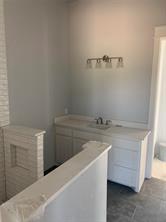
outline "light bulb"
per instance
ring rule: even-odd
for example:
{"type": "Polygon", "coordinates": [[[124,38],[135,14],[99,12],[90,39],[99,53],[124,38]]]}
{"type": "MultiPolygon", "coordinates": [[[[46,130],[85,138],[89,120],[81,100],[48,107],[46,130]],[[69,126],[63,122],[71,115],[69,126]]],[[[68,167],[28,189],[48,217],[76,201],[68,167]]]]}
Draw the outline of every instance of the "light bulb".
{"type": "Polygon", "coordinates": [[[101,68],[102,67],[101,60],[99,59],[97,59],[96,66],[96,68],[101,68]]]}

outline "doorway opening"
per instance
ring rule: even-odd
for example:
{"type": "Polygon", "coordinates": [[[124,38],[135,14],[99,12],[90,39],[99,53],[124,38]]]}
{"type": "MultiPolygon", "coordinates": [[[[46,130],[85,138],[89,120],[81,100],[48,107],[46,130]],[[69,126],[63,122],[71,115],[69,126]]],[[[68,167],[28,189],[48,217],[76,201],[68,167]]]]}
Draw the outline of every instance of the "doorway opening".
{"type": "Polygon", "coordinates": [[[152,132],[149,141],[149,156],[150,158],[148,164],[149,164],[150,176],[166,181],[166,27],[157,27],[155,33],[154,58],[153,63],[152,85],[151,92],[150,110],[149,119],[149,128],[152,132]]]}
{"type": "Polygon", "coordinates": [[[157,108],[157,116],[156,133],[156,137],[154,147],[154,155],[152,171],[152,176],[159,179],[164,180],[166,181],[166,38],[161,38],[160,41],[160,54],[158,63],[159,65],[159,73],[158,73],[160,76],[158,84],[158,103],[155,105],[159,106],[155,108],[157,108]]]}

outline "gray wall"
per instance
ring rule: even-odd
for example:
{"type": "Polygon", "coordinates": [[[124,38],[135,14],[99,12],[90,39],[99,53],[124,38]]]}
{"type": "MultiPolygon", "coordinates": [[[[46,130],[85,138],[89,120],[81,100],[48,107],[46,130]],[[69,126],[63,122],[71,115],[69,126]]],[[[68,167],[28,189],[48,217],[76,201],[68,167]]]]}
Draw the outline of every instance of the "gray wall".
{"type": "Polygon", "coordinates": [[[64,112],[64,108],[69,106],[67,67],[67,31],[66,27],[67,23],[67,10],[66,5],[57,1],[51,0],[5,0],[5,7],[6,29],[7,51],[8,64],[9,86],[9,93],[11,120],[11,124],[19,124],[42,129],[46,129],[47,133],[45,139],[45,169],[51,167],[55,162],[55,144],[54,137],[53,120],[56,115],[62,115],[64,112]]]}
{"type": "Polygon", "coordinates": [[[143,0],[139,1],[133,0],[81,0],[79,1],[74,1],[70,5],[70,49],[72,84],[72,113],[92,116],[101,115],[107,118],[128,121],[133,121],[143,123],[147,123],[148,119],[150,88],[152,65],[154,27],[166,24],[166,0],[143,0]],[[112,69],[86,69],[86,59],[92,57],[100,57],[105,54],[112,56],[123,56],[124,60],[124,68],[117,68],[115,62],[112,69]]]}

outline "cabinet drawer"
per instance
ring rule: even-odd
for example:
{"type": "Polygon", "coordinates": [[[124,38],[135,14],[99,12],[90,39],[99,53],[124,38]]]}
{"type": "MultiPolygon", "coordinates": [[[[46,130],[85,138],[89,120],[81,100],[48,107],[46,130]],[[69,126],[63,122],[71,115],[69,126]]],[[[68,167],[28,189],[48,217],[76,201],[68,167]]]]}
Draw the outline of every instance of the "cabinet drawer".
{"type": "Polygon", "coordinates": [[[113,155],[111,157],[113,163],[119,165],[123,167],[129,168],[133,170],[137,170],[138,168],[138,163],[139,153],[134,151],[124,149],[124,148],[113,147],[112,150],[109,155],[113,155]]]}
{"type": "Polygon", "coordinates": [[[136,151],[138,152],[141,146],[141,145],[140,143],[136,141],[132,141],[119,139],[112,138],[112,143],[113,147],[125,148],[126,149],[136,151]]]}
{"type": "Polygon", "coordinates": [[[72,129],[67,128],[63,127],[56,127],[56,134],[64,135],[68,136],[72,136],[72,129]]]}
{"type": "Polygon", "coordinates": [[[74,130],[73,133],[73,137],[76,138],[85,139],[83,140],[90,141],[94,140],[97,141],[102,141],[102,136],[101,135],[87,132],[80,131],[74,130]]]}
{"type": "Polygon", "coordinates": [[[133,187],[137,186],[136,185],[136,181],[137,175],[136,171],[135,171],[125,168],[115,165],[109,164],[108,179],[115,182],[128,186],[133,187]]]}

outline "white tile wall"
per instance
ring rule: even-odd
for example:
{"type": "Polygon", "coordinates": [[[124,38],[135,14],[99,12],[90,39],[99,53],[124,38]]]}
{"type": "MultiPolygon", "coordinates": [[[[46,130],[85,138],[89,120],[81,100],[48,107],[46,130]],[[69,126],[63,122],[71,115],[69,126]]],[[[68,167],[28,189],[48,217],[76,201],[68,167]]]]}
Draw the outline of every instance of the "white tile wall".
{"type": "Polygon", "coordinates": [[[5,34],[4,19],[3,0],[0,0],[0,127],[4,126],[9,124],[9,108],[8,91],[8,87],[7,70],[6,51],[5,34]]]}
{"type": "MultiPolygon", "coordinates": [[[[9,124],[9,109],[8,90],[7,70],[6,56],[6,52],[5,35],[4,19],[3,0],[0,0],[0,127],[4,126],[9,124]]],[[[0,128],[0,205],[5,199],[5,186],[4,159],[3,139],[3,135],[2,128],[0,128]]]]}
{"type": "Polygon", "coordinates": [[[5,161],[6,183],[6,191],[7,199],[9,199],[39,179],[44,175],[43,165],[43,137],[45,132],[37,130],[32,129],[23,127],[13,126],[8,126],[3,128],[4,130],[4,139],[5,161]]]}
{"type": "Polygon", "coordinates": [[[5,201],[6,197],[5,188],[5,177],[4,162],[4,156],[3,141],[3,131],[1,127],[0,130],[0,204],[5,201]]]}

